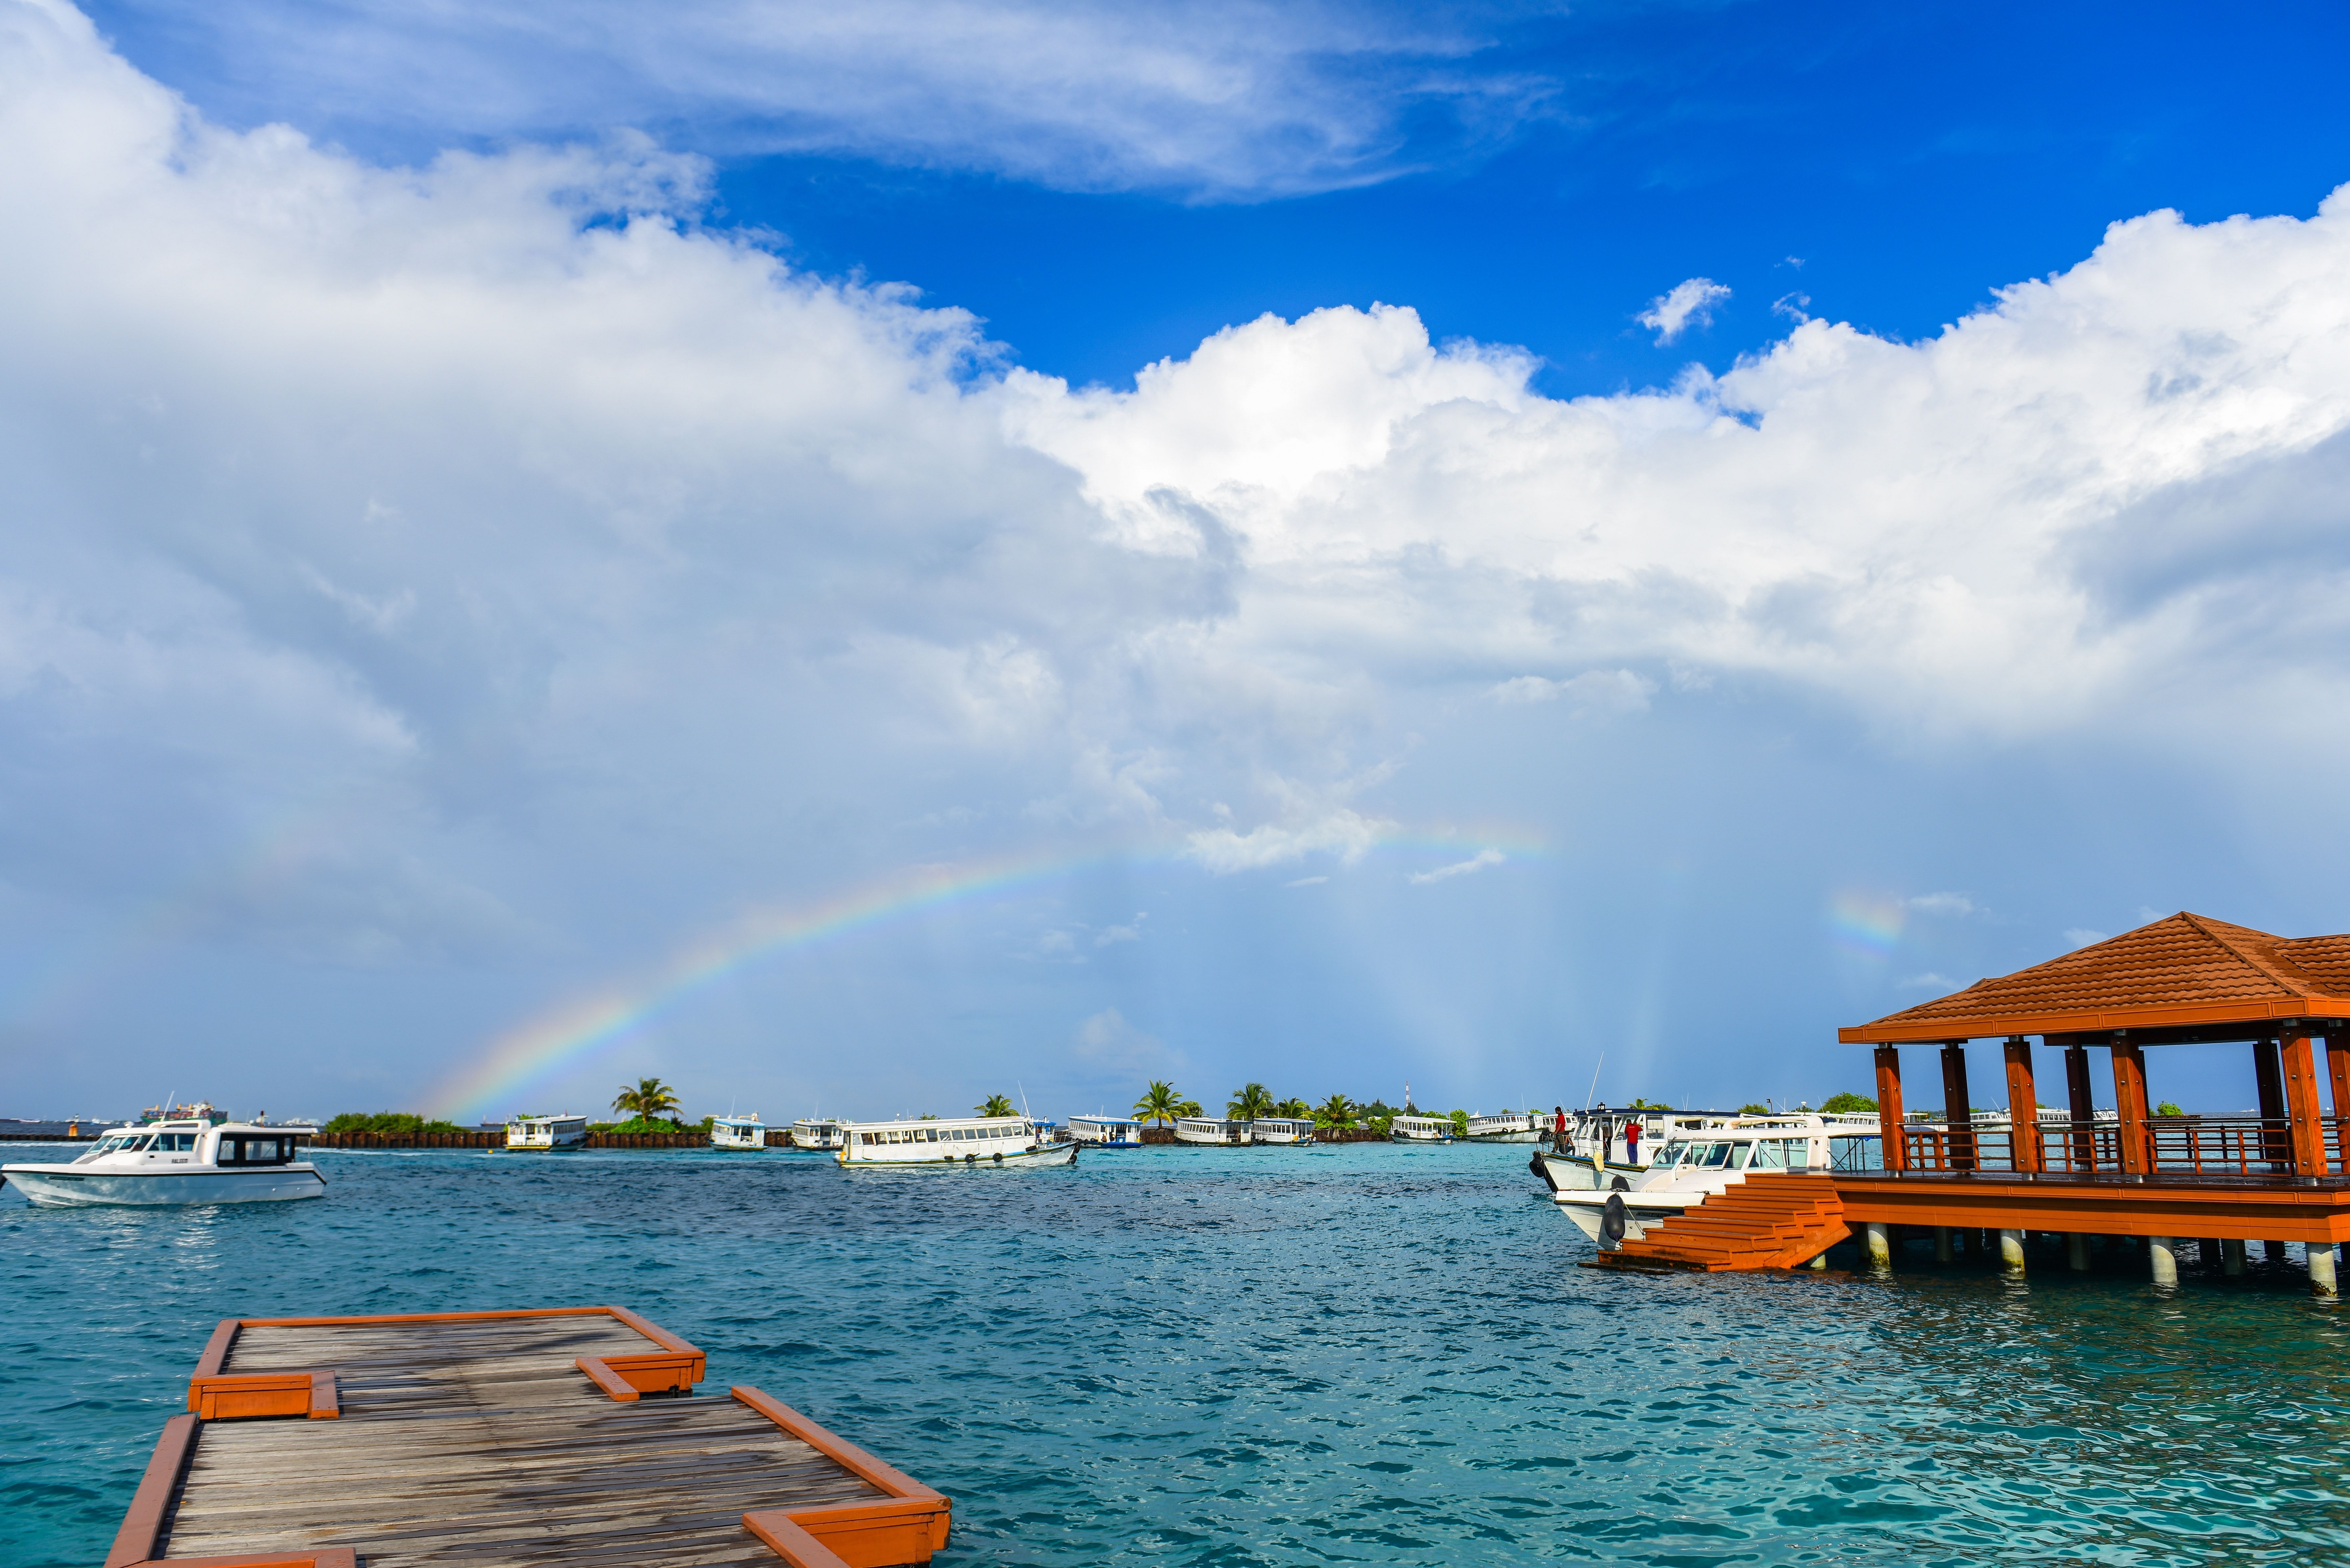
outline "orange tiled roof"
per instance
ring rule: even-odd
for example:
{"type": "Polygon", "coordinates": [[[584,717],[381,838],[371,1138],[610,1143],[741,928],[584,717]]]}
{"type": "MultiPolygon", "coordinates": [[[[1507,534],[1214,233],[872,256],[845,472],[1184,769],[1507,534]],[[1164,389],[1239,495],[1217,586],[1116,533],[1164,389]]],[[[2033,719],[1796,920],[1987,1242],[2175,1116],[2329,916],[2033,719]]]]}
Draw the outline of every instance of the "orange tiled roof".
{"type": "Polygon", "coordinates": [[[1929,1040],[2241,1021],[2309,1015],[2350,1016],[2350,934],[2287,939],[2183,911],[2004,977],[1981,980],[1964,990],[1838,1033],[1846,1042],[1929,1040]]]}

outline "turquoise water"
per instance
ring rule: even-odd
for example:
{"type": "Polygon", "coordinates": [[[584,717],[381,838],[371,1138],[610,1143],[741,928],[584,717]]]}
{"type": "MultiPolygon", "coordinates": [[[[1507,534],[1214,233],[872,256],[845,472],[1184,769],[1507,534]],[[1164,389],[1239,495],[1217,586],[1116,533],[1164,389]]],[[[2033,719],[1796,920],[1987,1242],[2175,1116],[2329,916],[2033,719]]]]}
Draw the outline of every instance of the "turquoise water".
{"type": "Polygon", "coordinates": [[[102,1558],[164,1417],[182,1407],[187,1372],[219,1317],[621,1303],[707,1349],[712,1388],[755,1383],[953,1497],[955,1537],[941,1563],[2103,1563],[2139,1564],[2350,1561],[2343,1319],[2286,1276],[2188,1281],[2173,1294],[2123,1276],[2074,1277],[2041,1260],[2024,1282],[1914,1263],[1886,1282],[1846,1274],[1629,1278],[1575,1267],[1591,1247],[1542,1199],[1521,1147],[1148,1150],[1088,1155],[1074,1171],[846,1172],[812,1157],[612,1152],[554,1158],[321,1153],[332,1192],[323,1202],[162,1211],[0,1210],[0,1565],[94,1564],[102,1558]]]}

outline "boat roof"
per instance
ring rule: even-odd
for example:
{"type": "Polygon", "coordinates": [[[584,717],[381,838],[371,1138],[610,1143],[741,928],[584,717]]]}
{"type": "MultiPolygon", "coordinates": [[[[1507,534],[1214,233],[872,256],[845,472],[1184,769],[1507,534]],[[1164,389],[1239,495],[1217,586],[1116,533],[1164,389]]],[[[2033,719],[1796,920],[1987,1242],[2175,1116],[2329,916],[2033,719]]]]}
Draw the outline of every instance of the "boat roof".
{"type": "Polygon", "coordinates": [[[761,1122],[758,1114],[754,1112],[743,1115],[732,1115],[713,1116],[712,1123],[725,1125],[757,1125],[761,1122]]]}
{"type": "Polygon", "coordinates": [[[1031,1126],[1029,1118],[1019,1116],[1006,1117],[949,1117],[907,1118],[876,1121],[843,1121],[837,1125],[856,1130],[882,1130],[900,1128],[940,1127],[1011,1127],[1031,1126]]]}
{"type": "Polygon", "coordinates": [[[314,1125],[304,1123],[260,1124],[180,1118],[176,1119],[132,1124],[121,1124],[107,1130],[106,1137],[140,1135],[165,1131],[203,1131],[282,1133],[315,1133],[317,1129],[314,1125]]]}

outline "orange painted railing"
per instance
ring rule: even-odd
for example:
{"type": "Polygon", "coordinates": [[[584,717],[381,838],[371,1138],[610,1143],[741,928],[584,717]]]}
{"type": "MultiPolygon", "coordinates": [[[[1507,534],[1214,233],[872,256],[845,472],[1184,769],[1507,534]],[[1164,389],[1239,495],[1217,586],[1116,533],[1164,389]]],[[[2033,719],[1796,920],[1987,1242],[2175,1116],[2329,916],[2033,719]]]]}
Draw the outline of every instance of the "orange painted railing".
{"type": "MultiPolygon", "coordinates": [[[[2016,1160],[2016,1129],[2007,1127],[1950,1128],[1932,1124],[1904,1127],[1903,1137],[1911,1171],[1936,1173],[1975,1171],[2005,1173],[2034,1169],[2058,1174],[2111,1173],[2127,1169],[2118,1123],[2044,1121],[2023,1130],[2026,1156],[2036,1152],[2037,1159],[2016,1160]]],[[[2146,1124],[2144,1169],[2165,1174],[2230,1175],[2281,1175],[2292,1173],[2291,1125],[2287,1118],[2234,1117],[2158,1117],[2146,1124]]],[[[2323,1118],[2324,1141],[2334,1173],[2350,1172],[2350,1116],[2323,1118]]]]}

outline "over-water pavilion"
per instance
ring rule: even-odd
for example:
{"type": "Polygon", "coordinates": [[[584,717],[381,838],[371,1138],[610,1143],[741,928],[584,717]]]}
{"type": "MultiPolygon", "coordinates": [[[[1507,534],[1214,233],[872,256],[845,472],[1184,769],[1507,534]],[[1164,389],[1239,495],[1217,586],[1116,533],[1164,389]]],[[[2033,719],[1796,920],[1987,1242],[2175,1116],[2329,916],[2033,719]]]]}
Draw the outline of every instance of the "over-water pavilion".
{"type": "Polygon", "coordinates": [[[1822,1247],[1860,1230],[1874,1262],[1889,1263],[1895,1227],[1929,1227],[1946,1261],[1953,1231],[1994,1231],[2008,1266],[2022,1268],[2028,1233],[2064,1235],[2072,1268],[2087,1269],[2092,1237],[2140,1239],[2153,1279],[2175,1282],[2179,1239],[2219,1244],[2230,1272],[2240,1272],[2248,1241],[2282,1262],[2287,1241],[2304,1243],[2313,1290],[2335,1293],[2336,1244],[2350,1240],[2350,934],[2289,939],[2185,912],[1838,1033],[1844,1043],[1874,1045],[1883,1168],[1772,1179],[1730,1207],[1710,1202],[1624,1246],[1620,1262],[1721,1269],[1786,1260],[1797,1231],[1822,1247]],[[2158,1116],[2149,1110],[2149,1052],[2167,1044],[2248,1044],[2260,1110],[2253,1116],[2158,1116]],[[2006,1114],[1974,1112],[1967,1072],[1967,1042],[2003,1041],[2006,1114]],[[1943,1108],[1939,1118],[1907,1112],[1903,1048],[1937,1047],[1943,1108]],[[2064,1106],[2042,1106],[2035,1050],[2063,1053],[2064,1106]],[[1777,1217],[1768,1248],[1731,1246],[1735,1208],[1750,1210],[1749,1226],[1777,1217]],[[2094,1104],[2091,1051],[2109,1054],[2116,1105],[2103,1111],[2094,1104]]]}

